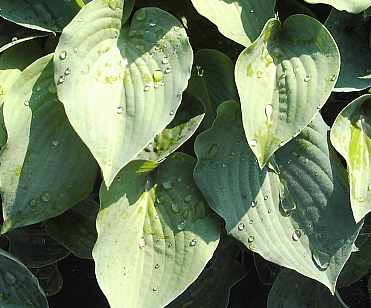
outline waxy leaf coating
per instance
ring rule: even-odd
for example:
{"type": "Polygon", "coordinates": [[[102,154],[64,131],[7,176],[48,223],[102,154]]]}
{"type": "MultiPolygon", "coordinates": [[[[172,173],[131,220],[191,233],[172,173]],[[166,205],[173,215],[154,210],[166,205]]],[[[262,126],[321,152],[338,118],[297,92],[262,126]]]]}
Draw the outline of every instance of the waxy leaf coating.
{"type": "Polygon", "coordinates": [[[340,56],[335,42],[325,27],[314,18],[304,15],[292,15],[283,23],[276,19],[269,20],[259,38],[249,47],[244,50],[239,57],[236,64],[235,74],[237,86],[241,102],[243,122],[248,142],[258,160],[260,166],[264,167],[275,151],[288,142],[305,128],[326,102],[336,82],[340,67],[340,56]]]}

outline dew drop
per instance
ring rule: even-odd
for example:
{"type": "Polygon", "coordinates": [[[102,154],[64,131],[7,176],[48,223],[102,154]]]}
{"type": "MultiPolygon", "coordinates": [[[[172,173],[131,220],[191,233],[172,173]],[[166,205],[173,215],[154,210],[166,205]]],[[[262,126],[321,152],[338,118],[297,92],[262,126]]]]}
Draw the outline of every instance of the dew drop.
{"type": "Polygon", "coordinates": [[[63,50],[65,51],[61,51],[61,53],[59,55],[59,59],[61,60],[65,60],[67,57],[67,51],[63,50]]]}
{"type": "Polygon", "coordinates": [[[304,82],[309,82],[311,79],[309,75],[306,75],[304,78],[304,82]]]}
{"type": "Polygon", "coordinates": [[[15,42],[19,39],[17,37],[13,37],[11,40],[13,42],[15,42]]]}
{"type": "Polygon", "coordinates": [[[302,232],[298,229],[297,229],[293,232],[292,236],[292,240],[294,241],[298,241],[300,238],[302,234],[302,232]]]}
{"type": "Polygon", "coordinates": [[[265,195],[264,198],[264,200],[268,200],[268,195],[265,195]]]}
{"type": "Polygon", "coordinates": [[[5,275],[5,277],[4,277],[7,283],[11,285],[14,285],[15,284],[17,280],[15,276],[11,273],[10,272],[6,272],[5,275]]]}
{"type": "Polygon", "coordinates": [[[166,75],[167,74],[171,73],[171,71],[172,71],[170,67],[167,67],[165,70],[166,75]]]}
{"type": "Polygon", "coordinates": [[[273,106],[271,104],[267,104],[269,105],[266,105],[265,109],[265,113],[267,120],[271,120],[271,118],[273,111],[273,106]]]}
{"type": "Polygon", "coordinates": [[[267,211],[269,215],[272,211],[270,208],[269,208],[267,211]]]}
{"type": "Polygon", "coordinates": [[[172,205],[171,203],[171,208],[174,213],[179,213],[179,206],[177,204],[173,203],[172,205]]]}
{"type": "Polygon", "coordinates": [[[204,70],[201,66],[197,65],[196,64],[197,76],[199,77],[203,77],[204,73],[204,70]]]}
{"type": "Polygon", "coordinates": [[[256,207],[258,202],[255,200],[251,202],[251,207],[254,208],[256,207]]]}
{"type": "Polygon", "coordinates": [[[185,226],[185,221],[180,222],[177,226],[177,229],[180,231],[184,230],[185,226]]]}
{"type": "Polygon", "coordinates": [[[249,220],[249,224],[253,224],[253,220],[249,220]]]}
{"type": "Polygon", "coordinates": [[[147,83],[144,87],[144,91],[146,92],[150,90],[151,88],[152,87],[148,84],[147,83]]]}
{"type": "Polygon", "coordinates": [[[244,230],[245,226],[244,223],[240,223],[239,225],[238,223],[238,230],[240,231],[244,230]]]}
{"type": "Polygon", "coordinates": [[[254,10],[252,9],[250,9],[250,13],[254,13],[254,10]]]}
{"type": "Polygon", "coordinates": [[[173,188],[173,186],[172,182],[168,181],[167,182],[163,182],[162,185],[165,190],[169,190],[173,188]]]}
{"type": "Polygon", "coordinates": [[[59,145],[59,141],[57,140],[53,140],[52,143],[53,147],[57,147],[59,145]]]}
{"type": "Polygon", "coordinates": [[[192,200],[192,196],[191,195],[188,195],[184,198],[184,202],[188,203],[192,200]]]}
{"type": "Polygon", "coordinates": [[[169,114],[171,116],[173,116],[175,114],[174,111],[170,111],[169,114]]]}
{"type": "Polygon", "coordinates": [[[28,107],[29,105],[29,100],[25,100],[24,102],[24,106],[28,107]]]}
{"type": "Polygon", "coordinates": [[[160,268],[159,264],[156,264],[154,267],[155,269],[159,269],[160,268]]]}
{"type": "Polygon", "coordinates": [[[152,290],[153,292],[157,292],[158,289],[155,287],[153,287],[152,290]]]}
{"type": "Polygon", "coordinates": [[[163,75],[162,71],[158,70],[156,70],[155,72],[154,70],[153,76],[153,80],[156,82],[161,82],[163,79],[163,75]]]}
{"type": "Polygon", "coordinates": [[[258,77],[259,79],[263,77],[263,72],[259,70],[258,70],[256,74],[257,75],[257,79],[258,77]]]}
{"type": "Polygon", "coordinates": [[[122,106],[118,106],[116,110],[117,115],[118,114],[122,114],[123,110],[123,107],[122,106]]]}
{"type": "Polygon", "coordinates": [[[257,140],[256,139],[252,139],[250,142],[250,146],[253,147],[255,147],[257,144],[257,140]]]}
{"type": "Polygon", "coordinates": [[[145,247],[146,243],[145,244],[145,240],[146,239],[142,238],[140,239],[139,240],[139,248],[141,249],[145,247]]]}
{"type": "Polygon", "coordinates": [[[248,237],[248,242],[251,243],[253,242],[255,238],[253,237],[255,236],[251,235],[248,237]]]}
{"type": "Polygon", "coordinates": [[[169,61],[168,57],[164,57],[162,60],[162,64],[168,64],[169,62],[169,61]]]}
{"type": "Polygon", "coordinates": [[[48,192],[44,192],[41,196],[41,200],[45,202],[49,202],[50,200],[50,194],[48,192]]]}
{"type": "Polygon", "coordinates": [[[315,264],[319,270],[324,271],[329,267],[331,258],[329,254],[318,249],[313,249],[312,254],[312,259],[315,264]]]}
{"type": "Polygon", "coordinates": [[[65,79],[65,76],[63,75],[59,77],[58,82],[59,85],[64,83],[65,79]]]}
{"type": "Polygon", "coordinates": [[[196,246],[197,242],[195,239],[193,239],[191,240],[189,245],[192,247],[196,246]]]}
{"type": "Polygon", "coordinates": [[[156,23],[151,22],[150,24],[149,22],[149,26],[152,27],[156,27],[156,23]]]}
{"type": "Polygon", "coordinates": [[[332,76],[331,74],[330,81],[335,81],[336,80],[336,76],[334,73],[332,76]]]}
{"type": "Polygon", "coordinates": [[[66,68],[65,72],[64,73],[65,76],[67,76],[71,74],[71,69],[70,68],[66,68]]]}

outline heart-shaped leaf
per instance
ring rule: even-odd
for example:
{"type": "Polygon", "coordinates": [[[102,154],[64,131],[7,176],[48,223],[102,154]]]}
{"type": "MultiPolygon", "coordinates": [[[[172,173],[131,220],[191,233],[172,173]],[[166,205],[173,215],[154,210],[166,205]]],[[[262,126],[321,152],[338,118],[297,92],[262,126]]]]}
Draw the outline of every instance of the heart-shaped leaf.
{"type": "Polygon", "coordinates": [[[97,174],[97,165],[90,153],[70,125],[64,112],[62,104],[57,100],[56,89],[53,79],[53,70],[52,55],[48,55],[36,61],[23,71],[12,86],[5,97],[4,112],[4,119],[8,134],[8,140],[0,157],[1,163],[0,168],[4,223],[2,231],[4,233],[11,229],[36,223],[58,215],[62,213],[86,197],[92,190],[97,174]]]}
{"type": "Polygon", "coordinates": [[[89,198],[81,202],[63,214],[47,221],[45,224],[47,234],[60,243],[75,255],[78,257],[88,259],[92,258],[92,250],[97,238],[97,234],[95,224],[96,219],[99,209],[99,205],[94,200],[89,198]]]}
{"type": "Polygon", "coordinates": [[[192,173],[194,166],[194,159],[184,154],[173,154],[151,173],[140,171],[143,167],[144,161],[135,161],[126,166],[114,181],[109,190],[103,185],[100,192],[101,207],[97,220],[98,239],[93,251],[97,279],[112,308],[128,307],[145,308],[153,308],[164,307],[180,294],[196,279],[212,256],[219,242],[219,222],[212,214],[194,183],[192,173]]]}
{"type": "Polygon", "coordinates": [[[185,30],[177,19],[168,13],[157,8],[147,8],[138,10],[134,15],[130,26],[124,26],[124,1],[94,0],[83,7],[79,13],[63,32],[55,53],[55,79],[58,86],[58,95],[65,107],[66,113],[72,125],[89,148],[101,167],[105,183],[109,186],[119,171],[145,148],[149,142],[171,122],[178,108],[189,78],[193,59],[193,54],[185,30]]]}
{"type": "Polygon", "coordinates": [[[319,284],[312,280],[301,276],[297,273],[291,270],[283,269],[276,279],[270,291],[267,304],[267,308],[309,308],[307,307],[316,308],[341,308],[345,307],[339,302],[337,298],[330,294],[329,291],[319,284]]]}
{"type": "Polygon", "coordinates": [[[218,29],[223,35],[236,42],[247,47],[258,37],[266,21],[270,18],[274,16],[275,0],[191,0],[198,13],[206,17],[218,27],[218,29]]]}
{"type": "Polygon", "coordinates": [[[195,146],[198,161],[194,174],[196,182],[212,208],[225,220],[227,232],[242,242],[248,248],[270,261],[295,270],[308,277],[318,280],[334,292],[335,284],[341,270],[351,253],[353,245],[362,224],[355,225],[349,204],[344,172],[327,140],[328,128],[319,116],[300,134],[275,155],[276,163],[261,170],[246,141],[241,121],[241,113],[236,102],[222,103],[218,110],[218,116],[212,128],[198,136],[195,146]]]}
{"type": "Polygon", "coordinates": [[[346,160],[349,172],[349,177],[351,196],[351,201],[353,213],[356,222],[360,221],[365,215],[371,211],[371,95],[363,95],[355,100],[343,109],[336,119],[331,130],[331,142],[336,149],[346,160]]]}
{"type": "Polygon", "coordinates": [[[60,1],[38,0],[27,1],[21,0],[2,0],[1,5],[0,16],[8,20],[16,23],[22,26],[33,29],[44,31],[61,32],[64,27],[71,21],[73,17],[79,10],[79,6],[73,1],[60,1]]]}
{"type": "Polygon", "coordinates": [[[196,53],[194,62],[195,62],[187,90],[191,94],[201,100],[204,106],[206,116],[202,127],[209,128],[212,124],[216,116],[217,107],[223,102],[227,100],[238,100],[238,94],[234,79],[234,64],[228,56],[218,50],[208,49],[201,49],[196,53]]]}
{"type": "Polygon", "coordinates": [[[48,303],[46,297],[39,284],[36,277],[21,263],[13,257],[4,251],[0,249],[0,306],[6,308],[20,307],[35,308],[48,308],[48,303]]]}
{"type": "Polygon", "coordinates": [[[371,59],[371,49],[369,43],[369,28],[367,20],[360,14],[358,15],[353,15],[333,9],[330,14],[325,24],[335,39],[339,48],[342,60],[340,74],[335,87],[333,91],[340,92],[358,91],[371,86],[371,77],[366,77],[371,74],[371,62],[367,59],[371,59]]]}
{"type": "Polygon", "coordinates": [[[278,19],[272,19],[268,22],[259,38],[249,47],[242,52],[236,63],[235,76],[242,107],[243,124],[248,142],[258,160],[260,166],[264,167],[274,152],[297,135],[307,126],[327,100],[336,82],[340,67],[340,56],[335,42],[325,27],[314,18],[304,15],[292,15],[282,24],[278,19]]]}
{"type": "Polygon", "coordinates": [[[188,139],[192,137],[200,125],[204,118],[205,113],[201,101],[195,97],[185,92],[180,106],[172,122],[146,146],[142,152],[137,156],[136,160],[147,160],[161,162],[185,143],[188,139]]]}
{"type": "Polygon", "coordinates": [[[65,258],[71,253],[48,235],[45,230],[41,225],[28,226],[30,227],[15,229],[5,235],[9,240],[9,252],[20,260],[29,268],[41,268],[56,263],[56,262],[65,258]]]}
{"type": "Polygon", "coordinates": [[[338,10],[341,11],[345,10],[346,11],[352,13],[359,13],[365,10],[369,7],[371,6],[371,0],[303,0],[308,3],[313,4],[319,4],[317,3],[327,4],[332,6],[338,10]]]}

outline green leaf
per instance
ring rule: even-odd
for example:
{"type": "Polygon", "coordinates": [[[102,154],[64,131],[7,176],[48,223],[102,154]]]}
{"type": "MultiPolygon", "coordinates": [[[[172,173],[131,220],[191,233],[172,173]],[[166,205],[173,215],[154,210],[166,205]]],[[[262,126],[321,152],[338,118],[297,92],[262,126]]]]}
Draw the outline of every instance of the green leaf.
{"type": "Polygon", "coordinates": [[[63,286],[63,278],[59,270],[57,262],[53,264],[41,268],[37,268],[33,269],[33,272],[38,279],[41,286],[47,296],[53,296],[59,293],[61,290],[63,286]]]}
{"type": "Polygon", "coordinates": [[[177,308],[181,307],[194,308],[206,307],[219,308],[224,308],[228,307],[231,288],[246,276],[246,269],[241,263],[237,261],[238,255],[241,251],[240,247],[235,245],[231,240],[227,239],[225,242],[221,241],[210,262],[210,266],[204,269],[204,270],[193,284],[183,293],[167,306],[167,308],[177,308]]]}
{"type": "Polygon", "coordinates": [[[47,221],[45,224],[47,234],[65,247],[77,257],[89,259],[92,258],[92,250],[97,238],[97,234],[95,224],[96,219],[99,209],[99,205],[94,200],[89,198],[81,202],[63,214],[47,221]]]}
{"type": "Polygon", "coordinates": [[[368,213],[371,211],[371,94],[359,97],[343,109],[336,119],[331,130],[331,141],[336,150],[343,156],[347,163],[349,173],[349,177],[351,197],[351,203],[354,217],[357,223],[368,213]]]}
{"type": "Polygon", "coordinates": [[[160,162],[163,160],[185,143],[197,130],[204,118],[204,112],[202,104],[200,100],[185,92],[182,102],[172,122],[159,134],[152,140],[136,158],[138,160],[148,160],[160,162]]]}
{"type": "Polygon", "coordinates": [[[242,107],[243,124],[248,142],[258,160],[260,166],[264,167],[274,152],[300,133],[303,128],[307,126],[327,100],[336,82],[340,67],[340,56],[335,42],[325,27],[314,18],[304,15],[292,15],[282,24],[278,19],[271,19],[266,25],[260,37],[249,47],[242,52],[236,63],[235,76],[242,107]]]}
{"type": "Polygon", "coordinates": [[[274,15],[275,0],[195,0],[191,0],[198,13],[207,18],[216,25],[221,33],[228,38],[246,47],[250,45],[259,35],[266,21],[274,15]]]}
{"type": "Polygon", "coordinates": [[[154,137],[162,131],[172,121],[181,101],[182,93],[187,85],[193,59],[193,53],[185,31],[180,22],[175,17],[157,8],[147,8],[138,10],[134,15],[130,26],[124,26],[123,0],[110,1],[102,0],[94,0],[82,8],[74,20],[64,29],[55,53],[55,79],[58,86],[58,96],[63,103],[68,117],[72,125],[89,148],[101,167],[105,183],[109,186],[119,171],[139,154],[154,137]],[[80,23],[81,18],[86,22],[80,23]]]}
{"type": "Polygon", "coordinates": [[[5,99],[4,110],[4,119],[8,134],[8,140],[0,157],[1,163],[0,168],[4,223],[2,231],[4,233],[11,229],[36,223],[58,215],[62,213],[87,197],[93,187],[97,173],[97,165],[88,150],[71,127],[64,112],[62,104],[57,100],[56,89],[53,79],[53,70],[52,55],[48,55],[36,61],[23,71],[12,86],[5,99]]]}
{"type": "Polygon", "coordinates": [[[71,253],[48,235],[43,227],[39,225],[35,225],[29,227],[16,229],[6,234],[6,236],[9,240],[9,252],[20,260],[29,268],[41,268],[56,263],[56,262],[65,258],[71,253]]]}
{"type": "Polygon", "coordinates": [[[48,308],[48,303],[44,293],[40,287],[36,277],[20,262],[3,250],[0,250],[0,306],[4,308],[48,308]]]}
{"type": "Polygon", "coordinates": [[[308,3],[313,4],[321,3],[330,5],[337,9],[337,10],[342,11],[344,10],[348,12],[357,14],[365,10],[369,7],[371,6],[371,0],[303,0],[308,3]]]}
{"type": "Polygon", "coordinates": [[[371,86],[371,77],[367,78],[367,77],[371,72],[371,64],[369,60],[371,57],[371,50],[369,44],[369,28],[368,23],[362,15],[353,15],[337,11],[333,9],[330,14],[325,24],[334,37],[339,48],[342,60],[341,70],[334,91],[339,92],[345,92],[361,90],[371,86]]]}
{"type": "Polygon", "coordinates": [[[227,232],[239,240],[247,247],[267,260],[292,269],[325,285],[333,292],[337,278],[341,270],[351,253],[352,247],[361,226],[355,224],[348,202],[348,193],[342,168],[327,141],[328,128],[319,116],[300,134],[275,155],[276,163],[261,170],[246,141],[241,121],[241,114],[237,104],[227,101],[218,108],[218,115],[213,128],[199,135],[196,141],[195,148],[198,159],[194,174],[196,182],[213,210],[225,219],[227,232]]]}
{"type": "Polygon", "coordinates": [[[144,161],[134,161],[123,169],[108,190],[103,184],[100,191],[101,207],[97,220],[98,239],[93,251],[97,279],[112,308],[122,307],[151,308],[164,307],[179,295],[196,279],[212,256],[218,244],[220,230],[219,222],[212,214],[194,183],[192,175],[194,160],[189,156],[180,153],[171,155],[167,160],[151,173],[138,173],[144,161]]]}
{"type": "Polygon", "coordinates": [[[27,1],[21,0],[2,0],[0,14],[1,17],[25,27],[42,31],[61,32],[64,27],[69,23],[79,10],[79,7],[72,1],[60,1],[38,0],[27,1]]]}
{"type": "Polygon", "coordinates": [[[211,126],[216,116],[217,107],[223,102],[227,100],[238,100],[238,94],[234,79],[234,64],[228,56],[218,50],[208,49],[201,49],[196,53],[191,78],[188,86],[187,91],[202,101],[206,114],[203,127],[208,128],[211,126]]]}
{"type": "Polygon", "coordinates": [[[331,295],[324,287],[312,280],[301,276],[294,271],[283,269],[276,279],[270,291],[268,298],[267,308],[312,308],[344,308],[337,299],[337,298],[331,295]]]}

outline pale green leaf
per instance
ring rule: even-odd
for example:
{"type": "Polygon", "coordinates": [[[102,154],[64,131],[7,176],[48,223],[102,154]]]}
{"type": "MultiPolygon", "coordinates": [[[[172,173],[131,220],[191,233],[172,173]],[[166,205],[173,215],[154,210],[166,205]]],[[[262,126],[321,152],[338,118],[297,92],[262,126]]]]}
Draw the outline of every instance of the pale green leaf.
{"type": "Polygon", "coordinates": [[[160,162],[174,152],[185,143],[188,139],[192,137],[200,125],[204,118],[205,113],[201,101],[195,97],[185,92],[180,106],[172,122],[159,134],[152,140],[136,158],[138,160],[148,160],[160,162]]]}
{"type": "Polygon", "coordinates": [[[171,156],[151,173],[137,173],[144,161],[135,161],[126,166],[114,181],[109,190],[103,185],[100,192],[101,207],[97,220],[98,239],[93,251],[97,279],[112,308],[130,307],[135,308],[157,308],[166,306],[189,286],[199,275],[212,256],[218,244],[220,230],[219,222],[212,214],[194,183],[192,173],[194,166],[194,159],[184,154],[178,153],[171,156]]]}
{"type": "Polygon", "coordinates": [[[337,11],[333,8],[325,24],[335,39],[339,48],[341,56],[341,67],[340,74],[335,87],[333,91],[340,92],[358,91],[371,86],[371,77],[367,78],[367,77],[371,72],[371,51],[369,43],[369,27],[368,23],[362,15],[353,15],[337,11]]]}
{"type": "Polygon", "coordinates": [[[13,228],[33,224],[58,215],[70,208],[80,201],[86,198],[93,188],[97,173],[97,165],[90,153],[70,125],[64,112],[63,106],[56,97],[56,89],[53,79],[53,70],[52,55],[48,55],[36,61],[22,72],[6,95],[4,107],[4,119],[8,134],[8,140],[0,156],[1,163],[0,168],[4,223],[2,233],[13,228]]]}
{"type": "Polygon", "coordinates": [[[329,291],[313,280],[301,276],[297,273],[293,271],[284,269],[280,273],[276,279],[270,291],[268,298],[267,308],[340,308],[344,308],[335,296],[331,295],[329,291]]]}
{"type": "Polygon", "coordinates": [[[234,79],[234,64],[228,56],[218,50],[208,49],[202,49],[196,52],[191,78],[188,86],[187,91],[202,101],[206,113],[204,122],[202,126],[208,128],[211,126],[216,116],[217,107],[223,102],[227,100],[238,100],[238,94],[234,79]]]}
{"type": "Polygon", "coordinates": [[[319,4],[317,3],[327,4],[332,6],[338,10],[340,11],[344,11],[344,10],[351,13],[359,13],[365,10],[371,6],[371,0],[303,0],[308,3],[313,4],[319,4]]]}
{"type": "Polygon", "coordinates": [[[173,119],[178,108],[189,78],[193,59],[193,54],[185,30],[176,18],[159,8],[146,8],[138,10],[134,15],[130,26],[124,26],[123,0],[112,1],[94,0],[83,7],[73,21],[64,29],[54,57],[56,70],[55,79],[58,86],[58,96],[63,103],[68,117],[72,125],[93,154],[102,169],[105,183],[109,186],[117,174],[125,165],[136,157],[156,135],[160,133],[173,119]]]}
{"type": "Polygon", "coordinates": [[[277,152],[275,164],[261,170],[246,141],[242,126],[240,109],[234,102],[228,102],[221,105],[218,110],[218,116],[213,128],[198,136],[195,146],[198,161],[194,174],[196,182],[212,208],[225,220],[227,232],[239,240],[248,248],[270,261],[295,270],[306,276],[317,280],[334,292],[335,284],[341,270],[351,253],[353,244],[361,226],[355,224],[348,201],[349,197],[342,168],[327,141],[328,128],[319,116],[293,140],[277,152]]]}
{"type": "Polygon", "coordinates": [[[94,200],[89,198],[81,202],[63,214],[47,221],[45,224],[47,234],[60,243],[75,255],[78,257],[88,259],[92,258],[92,250],[97,238],[97,234],[95,224],[96,219],[99,208],[99,205],[94,200]]]}
{"type": "Polygon", "coordinates": [[[9,240],[9,252],[30,268],[41,268],[55,263],[67,257],[71,253],[48,235],[43,227],[40,224],[14,230],[6,234],[6,236],[9,240]]]}
{"type": "Polygon", "coordinates": [[[343,156],[347,163],[349,173],[349,177],[351,196],[351,203],[354,217],[357,222],[361,220],[365,215],[371,211],[371,94],[359,97],[343,109],[336,119],[331,130],[331,142],[338,152],[343,156]]]}
{"type": "Polygon", "coordinates": [[[221,33],[228,38],[238,43],[247,47],[258,37],[264,25],[268,19],[274,16],[275,0],[191,0],[198,13],[204,16],[216,25],[221,33]]]}
{"type": "Polygon", "coordinates": [[[0,306],[3,308],[48,308],[48,303],[44,293],[41,288],[35,276],[20,262],[3,250],[0,250],[0,306]]]}
{"type": "Polygon", "coordinates": [[[237,60],[235,74],[238,91],[241,99],[243,122],[248,142],[258,160],[260,166],[264,167],[274,152],[301,132],[303,128],[307,126],[327,100],[336,82],[340,67],[340,56],[335,42],[328,31],[320,22],[313,18],[305,15],[292,15],[282,24],[278,19],[271,19],[266,25],[260,37],[249,47],[244,50],[237,60]]]}

